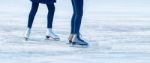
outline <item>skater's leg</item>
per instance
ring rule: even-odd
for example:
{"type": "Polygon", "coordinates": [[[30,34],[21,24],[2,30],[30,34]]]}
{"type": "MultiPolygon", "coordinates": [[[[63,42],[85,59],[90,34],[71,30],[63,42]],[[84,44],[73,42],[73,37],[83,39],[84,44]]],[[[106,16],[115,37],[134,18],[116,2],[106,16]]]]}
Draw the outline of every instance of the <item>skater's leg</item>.
{"type": "MultiPolygon", "coordinates": [[[[77,0],[71,0],[72,3],[72,7],[73,7],[73,15],[71,20],[71,32],[69,37],[69,42],[71,42],[71,40],[74,34],[77,34],[78,33],[79,34],[79,27],[81,27],[79,26],[81,22],[81,18],[82,18],[82,12],[81,13],[78,12],[83,11],[82,9],[83,8],[83,4],[81,5],[81,7],[80,7],[80,5],[78,5],[79,2],[77,0]],[[78,10],[79,8],[78,7],[80,7],[81,8],[81,10],[78,10]],[[79,14],[81,16],[79,21],[79,14]],[[77,31],[78,30],[78,32],[77,31]],[[79,23],[78,23],[79,22],[79,23]]],[[[82,2],[81,2],[82,3],[82,2]]]]}
{"type": "Polygon", "coordinates": [[[32,5],[31,10],[29,14],[28,23],[28,28],[32,28],[32,26],[36,13],[38,9],[39,3],[32,2],[32,5]]]}
{"type": "Polygon", "coordinates": [[[68,39],[70,44],[72,43],[72,40],[75,33],[75,21],[76,23],[75,19],[76,13],[77,15],[75,5],[73,0],[71,0],[73,11],[73,13],[71,21],[71,30],[70,35],[68,39]]]}
{"type": "Polygon", "coordinates": [[[83,40],[80,38],[80,31],[79,33],[81,24],[83,12],[83,0],[72,0],[72,2],[74,13],[72,19],[71,26],[72,30],[71,28],[71,33],[69,37],[69,42],[74,45],[88,45],[88,43],[87,43],[83,40]]]}
{"type": "Polygon", "coordinates": [[[80,31],[79,33],[81,24],[83,12],[83,0],[72,0],[73,12],[74,12],[71,23],[71,34],[75,34],[80,35],[80,31]]]}
{"type": "Polygon", "coordinates": [[[75,12],[73,13],[75,13],[74,24],[74,30],[75,34],[80,34],[80,31],[79,33],[81,24],[83,13],[83,0],[72,0],[73,2],[75,12]]]}
{"type": "Polygon", "coordinates": [[[46,38],[48,39],[52,39],[58,41],[60,40],[59,36],[54,33],[52,29],[53,27],[52,28],[53,20],[54,16],[55,8],[54,4],[47,4],[48,11],[47,20],[48,21],[47,24],[47,33],[46,38]]]}
{"type": "Polygon", "coordinates": [[[54,16],[55,8],[54,4],[47,4],[48,11],[47,20],[48,21],[47,24],[47,28],[52,28],[53,20],[54,16]]]}
{"type": "Polygon", "coordinates": [[[75,34],[75,22],[76,10],[75,5],[73,0],[71,0],[72,3],[73,13],[71,21],[71,34],[75,34]]]}
{"type": "Polygon", "coordinates": [[[38,9],[39,3],[36,3],[32,2],[32,5],[31,10],[29,14],[28,21],[28,25],[27,29],[25,33],[25,40],[28,40],[30,36],[31,32],[32,25],[34,20],[34,18],[38,9]]]}
{"type": "Polygon", "coordinates": [[[83,12],[83,0],[78,0],[78,2],[76,2],[77,6],[77,18],[75,19],[77,19],[76,23],[77,27],[75,28],[77,28],[76,33],[80,35],[80,29],[82,20],[83,12]]]}

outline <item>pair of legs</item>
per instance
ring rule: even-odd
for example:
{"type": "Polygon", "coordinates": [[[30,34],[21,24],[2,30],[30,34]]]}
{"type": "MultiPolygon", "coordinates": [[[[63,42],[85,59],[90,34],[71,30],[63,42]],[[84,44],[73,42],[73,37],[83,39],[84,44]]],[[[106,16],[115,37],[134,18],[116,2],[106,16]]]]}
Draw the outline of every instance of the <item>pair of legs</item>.
{"type": "MultiPolygon", "coordinates": [[[[55,8],[54,4],[46,4],[48,9],[47,22],[47,34],[46,38],[53,38],[57,40],[59,40],[59,37],[55,34],[53,33],[52,28],[53,20],[55,9],[55,8]]],[[[28,27],[27,31],[25,35],[26,40],[29,38],[32,26],[34,19],[38,9],[39,5],[39,3],[33,2],[32,1],[32,5],[31,10],[29,14],[28,20],[28,24],[27,27],[28,27]]]]}
{"type": "MultiPolygon", "coordinates": [[[[31,10],[29,14],[28,24],[28,28],[32,28],[32,25],[36,14],[39,6],[39,3],[32,2],[32,5],[31,10]]],[[[55,10],[55,8],[54,4],[46,4],[48,9],[47,22],[47,28],[52,28],[53,19],[55,10]]]]}
{"type": "MultiPolygon", "coordinates": [[[[69,39],[69,40],[71,44],[83,45],[87,45],[89,44],[84,41],[85,40],[80,39],[80,31],[79,33],[81,24],[83,12],[83,0],[72,0],[73,12],[74,12],[72,17],[71,24],[71,33],[69,39]]],[[[33,28],[32,27],[33,22],[37,11],[38,9],[39,3],[32,3],[32,8],[29,15],[28,26],[29,29],[33,28]]],[[[53,18],[55,10],[54,3],[53,5],[49,4],[47,4],[48,10],[49,10],[48,13],[48,18],[47,16],[48,21],[47,28],[52,28],[53,18]]],[[[53,32],[51,30],[49,31],[48,29],[48,32],[53,32]]],[[[49,36],[46,37],[49,38],[49,36]]]]}
{"type": "Polygon", "coordinates": [[[69,42],[74,44],[83,45],[88,45],[88,43],[87,43],[83,40],[80,38],[80,30],[81,24],[83,13],[83,0],[71,0],[73,8],[73,14],[71,22],[71,31],[69,39],[69,42]]]}

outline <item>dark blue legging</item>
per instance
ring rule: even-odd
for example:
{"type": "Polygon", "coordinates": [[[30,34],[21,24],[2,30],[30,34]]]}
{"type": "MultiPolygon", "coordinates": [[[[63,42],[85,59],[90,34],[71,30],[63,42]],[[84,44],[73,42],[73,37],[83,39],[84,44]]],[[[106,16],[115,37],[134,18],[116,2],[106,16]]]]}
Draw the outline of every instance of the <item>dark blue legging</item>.
{"type": "MultiPolygon", "coordinates": [[[[31,10],[29,14],[28,23],[28,28],[32,28],[32,25],[36,14],[39,6],[39,3],[32,2],[32,5],[31,10]]],[[[47,24],[47,28],[52,28],[53,19],[55,10],[55,8],[54,4],[46,4],[48,9],[47,22],[48,20],[47,24]]]]}
{"type": "Polygon", "coordinates": [[[83,11],[83,0],[72,0],[73,12],[73,14],[71,22],[71,34],[80,34],[80,28],[82,19],[83,11]]]}

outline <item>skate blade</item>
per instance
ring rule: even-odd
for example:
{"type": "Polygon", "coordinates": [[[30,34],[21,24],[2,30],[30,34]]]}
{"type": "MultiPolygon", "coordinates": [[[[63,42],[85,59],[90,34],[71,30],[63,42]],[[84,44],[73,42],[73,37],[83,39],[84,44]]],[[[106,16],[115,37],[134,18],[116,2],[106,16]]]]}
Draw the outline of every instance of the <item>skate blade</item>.
{"type": "Polygon", "coordinates": [[[82,48],[88,48],[90,46],[86,45],[71,45],[70,47],[82,48]]]}
{"type": "Polygon", "coordinates": [[[25,41],[28,41],[29,39],[30,38],[24,37],[25,41]]]}
{"type": "Polygon", "coordinates": [[[88,45],[80,45],[78,44],[66,43],[70,45],[70,47],[82,48],[88,48],[90,46],[88,45]]]}
{"type": "Polygon", "coordinates": [[[46,40],[51,40],[56,41],[60,41],[60,39],[58,38],[54,38],[47,36],[46,35],[46,40]]]}

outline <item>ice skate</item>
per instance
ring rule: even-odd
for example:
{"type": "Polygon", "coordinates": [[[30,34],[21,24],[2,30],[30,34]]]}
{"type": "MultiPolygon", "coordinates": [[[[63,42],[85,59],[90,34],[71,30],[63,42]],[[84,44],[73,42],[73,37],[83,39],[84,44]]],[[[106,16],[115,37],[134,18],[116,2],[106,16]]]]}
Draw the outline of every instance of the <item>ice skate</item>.
{"type": "Polygon", "coordinates": [[[53,29],[48,28],[47,31],[46,39],[51,39],[52,40],[59,41],[60,40],[59,36],[55,34],[52,30],[53,29]]]}
{"type": "Polygon", "coordinates": [[[25,37],[24,37],[26,41],[29,39],[31,33],[31,29],[29,28],[28,28],[25,33],[25,37]]]}
{"type": "Polygon", "coordinates": [[[71,35],[69,39],[69,43],[73,46],[77,46],[75,45],[80,46],[88,46],[88,43],[83,40],[79,37],[77,36],[79,35],[72,35],[74,36],[71,35]],[[72,38],[72,39],[71,40],[71,38],[72,38]]]}

